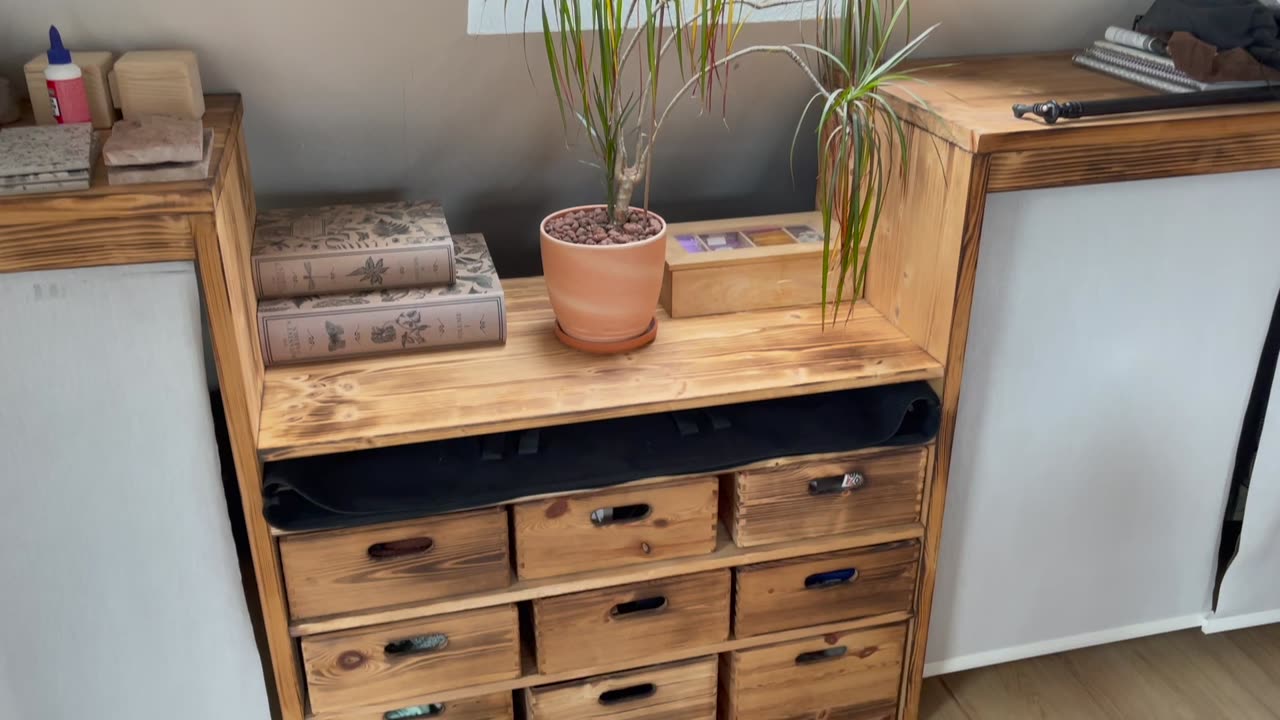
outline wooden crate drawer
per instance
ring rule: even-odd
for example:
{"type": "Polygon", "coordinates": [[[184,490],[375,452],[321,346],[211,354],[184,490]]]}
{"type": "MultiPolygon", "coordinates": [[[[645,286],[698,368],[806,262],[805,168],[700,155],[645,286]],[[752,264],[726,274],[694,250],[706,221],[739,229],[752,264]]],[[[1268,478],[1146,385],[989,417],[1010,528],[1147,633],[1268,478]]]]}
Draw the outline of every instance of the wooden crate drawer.
{"type": "Polygon", "coordinates": [[[729,636],[730,570],[714,571],[621,586],[532,601],[538,666],[542,673],[555,673],[628,660],[642,660],[655,653],[685,648],[695,648],[724,641],[729,636]]]}
{"type": "Polygon", "coordinates": [[[527,689],[525,693],[528,720],[581,720],[602,719],[625,720],[715,720],[717,703],[717,660],[714,656],[590,678],[585,680],[527,689]]]}
{"type": "Polygon", "coordinates": [[[921,549],[917,541],[904,541],[871,547],[746,566],[737,569],[734,618],[734,634],[739,638],[795,628],[912,609],[921,549]]]}
{"type": "Polygon", "coordinates": [[[280,540],[280,552],[291,615],[296,619],[346,613],[506,587],[511,582],[506,509],[492,508],[361,528],[285,536],[280,540]]]}
{"type": "Polygon", "coordinates": [[[315,713],[362,706],[391,704],[398,699],[518,677],[521,673],[517,613],[514,604],[303,638],[301,647],[312,709],[315,713]]]}
{"type": "Polygon", "coordinates": [[[710,553],[716,548],[717,529],[718,481],[713,476],[660,484],[600,491],[525,503],[514,506],[514,519],[518,576],[522,578],[542,578],[638,563],[710,553]]]}
{"type": "Polygon", "coordinates": [[[511,692],[500,692],[481,696],[437,703],[430,702],[405,706],[394,706],[388,709],[364,710],[325,715],[323,720],[513,720],[514,716],[513,698],[511,692]]]}
{"type": "Polygon", "coordinates": [[[729,653],[722,656],[721,681],[725,688],[724,700],[727,720],[783,720],[818,718],[879,718],[887,710],[885,717],[894,718],[903,669],[906,624],[832,634],[729,653]]]}
{"type": "Polygon", "coordinates": [[[926,447],[913,447],[908,449],[864,451],[830,459],[799,462],[780,461],[776,467],[733,473],[733,500],[730,504],[729,529],[736,543],[744,547],[910,523],[920,522],[927,454],[926,447]]]}

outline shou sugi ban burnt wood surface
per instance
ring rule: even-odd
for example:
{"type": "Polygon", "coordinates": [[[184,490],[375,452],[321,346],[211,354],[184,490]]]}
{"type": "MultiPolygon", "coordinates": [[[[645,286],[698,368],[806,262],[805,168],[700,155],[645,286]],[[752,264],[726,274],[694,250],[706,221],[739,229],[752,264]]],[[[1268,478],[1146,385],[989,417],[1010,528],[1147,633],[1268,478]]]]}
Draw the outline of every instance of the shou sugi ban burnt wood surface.
{"type": "Polygon", "coordinates": [[[730,618],[730,570],[724,569],[711,572],[639,583],[533,601],[533,616],[539,672],[552,673],[592,667],[607,661],[635,660],[641,663],[647,657],[662,651],[713,645],[728,639],[730,618]]]}
{"type": "Polygon", "coordinates": [[[709,553],[715,549],[717,536],[718,480],[714,477],[697,477],[665,484],[599,491],[518,504],[512,508],[516,552],[517,574],[523,579],[544,578],[593,570],[709,553]]]}
{"type": "Polygon", "coordinates": [[[716,657],[703,657],[698,659],[591,678],[582,681],[527,689],[524,694],[530,720],[589,720],[613,718],[619,720],[716,720],[717,662],[716,657]]]}
{"type": "Polygon", "coordinates": [[[862,451],[826,460],[804,463],[780,463],[774,468],[732,473],[733,500],[730,504],[729,529],[738,545],[752,546],[920,521],[927,454],[926,447],[910,447],[893,450],[862,451]],[[844,489],[831,485],[841,483],[846,475],[861,477],[861,483],[844,489]]]}
{"type": "Polygon", "coordinates": [[[521,676],[518,620],[515,606],[509,605],[444,616],[307,638],[301,642],[312,711],[323,712],[379,703],[393,704],[399,699],[408,699],[426,690],[445,691],[521,676]]]}
{"type": "MultiPolygon", "coordinates": [[[[187,215],[155,215],[123,219],[92,219],[71,223],[46,223],[14,226],[0,225],[0,272],[64,269],[70,266],[81,267],[195,260],[192,224],[187,215]]],[[[0,204],[0,215],[7,211],[0,204]]]]}
{"type": "MultiPolygon", "coordinates": [[[[106,167],[100,162],[96,164],[91,187],[84,191],[0,197],[0,226],[16,225],[69,224],[94,219],[120,220],[142,216],[163,215],[207,214],[213,211],[215,185],[220,184],[226,167],[225,150],[240,131],[243,109],[238,95],[206,96],[206,111],[203,127],[214,130],[214,144],[210,163],[211,175],[204,180],[136,185],[109,185],[106,178],[106,167]]],[[[82,254],[87,248],[74,246],[67,248],[57,267],[78,267],[98,264],[91,255],[82,254]]],[[[167,256],[173,252],[166,243],[155,245],[156,253],[167,256]]],[[[100,141],[109,136],[109,130],[98,133],[100,141]]],[[[158,260],[138,260],[135,262],[153,262],[158,260]]]]}
{"type": "Polygon", "coordinates": [[[297,457],[558,424],[799,395],[941,377],[942,366],[868,304],[858,303],[849,322],[823,330],[817,305],[675,320],[658,311],[660,331],[653,346],[619,356],[592,356],[563,346],[552,335],[553,316],[541,278],[502,281],[507,294],[508,340],[506,346],[361,359],[338,363],[274,368],[267,371],[259,446],[264,460],[297,457]]]}
{"type": "Polygon", "coordinates": [[[280,539],[280,553],[292,617],[299,619],[353,612],[475,592],[486,592],[505,588],[511,582],[507,511],[500,507],[374,526],[289,536],[280,539]]]}
{"type": "Polygon", "coordinates": [[[450,700],[443,702],[423,702],[387,710],[357,710],[329,715],[330,720],[387,720],[397,718],[408,720],[415,718],[438,718],[438,720],[514,720],[514,705],[512,693],[508,691],[503,691],[472,697],[450,700]]]}
{"type": "Polygon", "coordinates": [[[915,540],[746,566],[735,569],[734,636],[743,637],[804,626],[896,611],[911,611],[917,582],[920,545],[915,540]]]}

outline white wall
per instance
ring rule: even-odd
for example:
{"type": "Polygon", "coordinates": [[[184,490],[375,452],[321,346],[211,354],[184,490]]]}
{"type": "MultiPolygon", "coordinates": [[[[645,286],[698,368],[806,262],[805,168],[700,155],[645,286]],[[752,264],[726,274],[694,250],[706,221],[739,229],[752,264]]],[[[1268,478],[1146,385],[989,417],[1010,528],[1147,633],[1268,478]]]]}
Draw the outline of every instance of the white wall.
{"type": "Polygon", "coordinates": [[[1280,170],[997,194],[988,198],[957,428],[928,653],[930,673],[945,672],[1199,624],[1210,605],[1220,530],[1241,424],[1280,280],[1280,248],[1270,230],[1280,170]]]}
{"type": "MultiPolygon", "coordinates": [[[[521,36],[467,36],[466,0],[109,0],[0,0],[0,71],[20,82],[20,65],[44,47],[48,23],[57,22],[70,47],[123,49],[183,46],[198,50],[206,89],[244,92],[248,113],[246,124],[257,190],[267,204],[321,201],[323,196],[387,193],[444,199],[452,227],[488,233],[501,273],[513,275],[537,272],[537,220],[558,207],[593,201],[599,195],[597,177],[564,148],[559,119],[536,43],[530,46],[531,85],[521,36]]],[[[814,153],[810,143],[802,143],[793,186],[788,165],[790,140],[808,91],[794,68],[778,58],[750,58],[733,86],[728,130],[715,118],[695,118],[693,107],[667,130],[655,166],[654,207],[672,220],[813,208],[814,153]]],[[[916,26],[944,23],[927,48],[933,55],[1075,48],[1087,44],[1109,22],[1127,23],[1150,0],[915,0],[916,26]]],[[[748,28],[744,41],[796,39],[797,28],[787,24],[748,28]]]]}
{"type": "Polygon", "coordinates": [[[201,332],[196,278],[189,262],[77,270],[0,274],[0,316],[3,320],[0,359],[0,714],[4,720],[174,720],[265,720],[269,718],[262,668],[249,619],[222,488],[200,346],[201,332]]]}

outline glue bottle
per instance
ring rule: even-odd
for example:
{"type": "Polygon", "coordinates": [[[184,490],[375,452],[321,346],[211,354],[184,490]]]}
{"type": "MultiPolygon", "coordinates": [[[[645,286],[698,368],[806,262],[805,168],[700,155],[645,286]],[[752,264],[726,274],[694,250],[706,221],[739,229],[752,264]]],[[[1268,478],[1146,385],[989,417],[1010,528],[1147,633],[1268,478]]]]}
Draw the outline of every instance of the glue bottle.
{"type": "Polygon", "coordinates": [[[49,33],[50,47],[47,52],[48,66],[44,72],[53,115],[58,124],[86,123],[91,121],[90,109],[81,69],[72,62],[71,53],[63,46],[61,37],[56,27],[50,26],[49,33]]]}

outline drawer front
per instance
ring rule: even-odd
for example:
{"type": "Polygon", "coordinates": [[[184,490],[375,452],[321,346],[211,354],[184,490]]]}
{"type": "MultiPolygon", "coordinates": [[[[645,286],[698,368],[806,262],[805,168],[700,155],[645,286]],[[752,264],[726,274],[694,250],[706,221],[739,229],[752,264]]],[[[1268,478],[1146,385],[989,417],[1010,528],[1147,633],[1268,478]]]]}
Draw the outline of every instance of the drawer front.
{"type": "Polygon", "coordinates": [[[715,550],[717,537],[718,480],[714,476],[654,485],[594,492],[520,504],[513,508],[518,574],[521,578],[543,578],[611,567],[710,553],[715,550]]]}
{"type": "Polygon", "coordinates": [[[511,692],[500,692],[487,695],[438,703],[427,703],[393,707],[388,709],[362,710],[326,715],[324,720],[514,720],[514,706],[511,692]]]}
{"type": "Polygon", "coordinates": [[[744,547],[920,522],[927,454],[926,448],[916,447],[901,450],[861,452],[828,460],[782,463],[776,468],[738,472],[733,475],[734,496],[731,508],[730,530],[736,543],[744,547]]]}
{"type": "Polygon", "coordinates": [[[866,548],[740,567],[735,571],[736,591],[735,595],[734,632],[738,638],[795,628],[912,609],[920,556],[918,541],[905,541],[866,548]]]}
{"type": "Polygon", "coordinates": [[[312,709],[316,713],[369,705],[389,705],[398,699],[518,677],[520,672],[517,610],[513,604],[496,607],[304,638],[301,647],[312,709]]]}
{"type": "Polygon", "coordinates": [[[730,720],[768,720],[848,717],[861,719],[865,713],[875,713],[896,704],[899,694],[904,657],[906,623],[891,626],[833,634],[730,653],[723,656],[722,681],[725,685],[726,717],[730,720]]]}
{"type": "Polygon", "coordinates": [[[634,659],[641,660],[655,653],[683,648],[695,648],[724,641],[729,636],[730,571],[726,569],[536,600],[533,605],[538,665],[540,672],[555,673],[634,659]]]}
{"type": "Polygon", "coordinates": [[[361,528],[285,536],[280,540],[280,552],[291,615],[298,620],[503,588],[511,582],[506,511],[502,507],[361,528]]]}
{"type": "Polygon", "coordinates": [[[590,678],[581,681],[527,689],[525,693],[528,720],[582,720],[595,719],[628,720],[715,720],[717,703],[717,664],[715,656],[590,678]]]}

